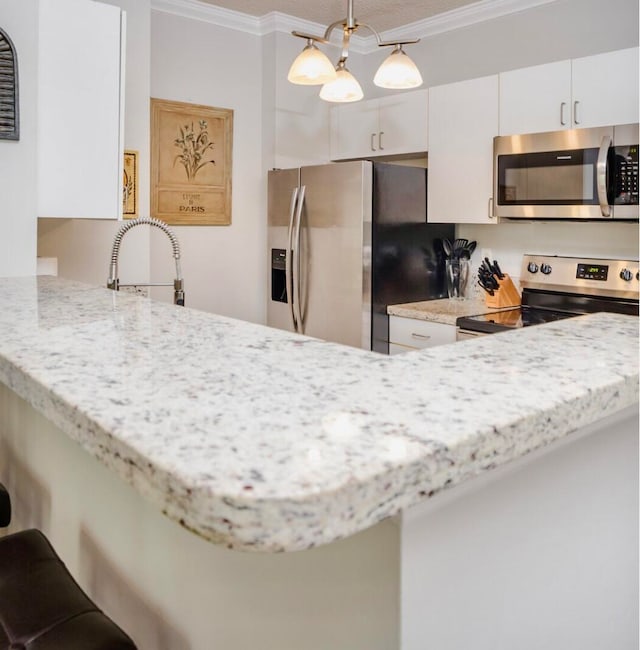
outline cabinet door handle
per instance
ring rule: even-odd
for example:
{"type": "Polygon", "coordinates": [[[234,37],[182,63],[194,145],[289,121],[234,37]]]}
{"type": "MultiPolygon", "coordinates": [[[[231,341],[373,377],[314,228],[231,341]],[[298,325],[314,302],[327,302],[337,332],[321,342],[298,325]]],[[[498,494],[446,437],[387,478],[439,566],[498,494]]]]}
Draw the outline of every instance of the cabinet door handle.
{"type": "Polygon", "coordinates": [[[432,337],[429,335],[425,335],[417,333],[411,333],[412,338],[424,340],[430,340],[432,337]]]}
{"type": "Polygon", "coordinates": [[[384,150],[384,148],[382,142],[382,137],[384,134],[384,132],[380,131],[382,132],[379,132],[378,140],[379,148],[380,150],[384,150]]]}
{"type": "Polygon", "coordinates": [[[580,102],[577,100],[575,101],[574,102],[574,123],[576,124],[580,124],[580,120],[578,120],[578,106],[580,102]]]}
{"type": "Polygon", "coordinates": [[[494,200],[493,197],[489,197],[488,202],[488,216],[490,219],[494,219],[496,215],[495,216],[493,208],[494,204],[494,200]]]}
{"type": "Polygon", "coordinates": [[[560,122],[562,126],[566,125],[565,113],[566,103],[567,102],[561,102],[560,109],[560,122]]]}
{"type": "Polygon", "coordinates": [[[376,151],[376,149],[374,145],[374,139],[376,134],[375,133],[371,133],[370,142],[370,147],[372,151],[376,151]]]}

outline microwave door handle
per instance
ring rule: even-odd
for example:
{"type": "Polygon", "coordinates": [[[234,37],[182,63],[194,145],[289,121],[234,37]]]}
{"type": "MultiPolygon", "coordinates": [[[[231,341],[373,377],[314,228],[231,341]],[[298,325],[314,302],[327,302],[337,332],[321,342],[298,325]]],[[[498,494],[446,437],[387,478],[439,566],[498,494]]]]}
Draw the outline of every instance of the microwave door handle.
{"type": "Polygon", "coordinates": [[[603,137],[601,145],[599,150],[596,168],[596,182],[598,199],[601,211],[602,217],[611,217],[611,210],[607,195],[607,165],[608,151],[612,144],[612,137],[608,135],[603,137]]]}
{"type": "Polygon", "coordinates": [[[287,246],[285,258],[285,276],[287,297],[287,301],[289,308],[294,331],[298,332],[298,324],[295,311],[293,296],[294,296],[293,289],[293,245],[294,225],[299,188],[297,186],[292,192],[290,205],[287,246]]]}
{"type": "Polygon", "coordinates": [[[303,313],[301,301],[302,300],[301,281],[301,229],[302,211],[304,206],[306,186],[302,185],[299,193],[293,237],[294,241],[293,264],[292,263],[293,279],[295,290],[294,310],[298,324],[298,332],[303,334],[303,313]]]}

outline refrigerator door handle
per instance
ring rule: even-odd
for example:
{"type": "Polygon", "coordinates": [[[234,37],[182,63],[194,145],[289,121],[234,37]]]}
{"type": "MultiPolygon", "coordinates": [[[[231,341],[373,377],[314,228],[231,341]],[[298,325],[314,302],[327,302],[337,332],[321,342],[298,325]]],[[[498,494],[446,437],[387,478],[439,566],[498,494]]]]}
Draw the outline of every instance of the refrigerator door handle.
{"type": "Polygon", "coordinates": [[[296,316],[293,297],[294,295],[293,291],[294,287],[293,280],[293,245],[294,225],[299,188],[297,187],[292,191],[289,216],[288,236],[288,240],[285,259],[285,276],[287,299],[294,331],[298,332],[298,324],[296,316]]]}
{"type": "Polygon", "coordinates": [[[301,244],[300,240],[302,211],[304,206],[306,186],[301,184],[299,191],[294,229],[293,240],[294,245],[293,250],[293,262],[292,266],[293,278],[293,286],[295,290],[293,303],[294,314],[298,324],[296,331],[303,333],[302,307],[301,302],[302,297],[301,288],[301,244]]]}

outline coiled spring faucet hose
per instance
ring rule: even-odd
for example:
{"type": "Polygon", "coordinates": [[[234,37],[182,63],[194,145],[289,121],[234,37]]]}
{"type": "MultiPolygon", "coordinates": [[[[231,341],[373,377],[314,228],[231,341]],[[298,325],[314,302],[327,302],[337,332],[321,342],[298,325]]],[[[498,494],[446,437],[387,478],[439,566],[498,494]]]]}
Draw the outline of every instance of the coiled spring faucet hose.
{"type": "Polygon", "coordinates": [[[175,235],[165,222],[154,218],[146,217],[142,217],[125,222],[115,236],[111,254],[110,271],[107,287],[117,291],[122,287],[131,286],[174,286],[174,304],[184,306],[185,295],[184,294],[184,284],[181,271],[180,262],[180,250],[178,241],[175,235]],[[120,283],[118,276],[118,261],[121,243],[124,236],[128,231],[135,227],[144,224],[156,227],[165,233],[171,241],[176,268],[176,277],[173,283],[136,283],[124,284],[120,283]]]}

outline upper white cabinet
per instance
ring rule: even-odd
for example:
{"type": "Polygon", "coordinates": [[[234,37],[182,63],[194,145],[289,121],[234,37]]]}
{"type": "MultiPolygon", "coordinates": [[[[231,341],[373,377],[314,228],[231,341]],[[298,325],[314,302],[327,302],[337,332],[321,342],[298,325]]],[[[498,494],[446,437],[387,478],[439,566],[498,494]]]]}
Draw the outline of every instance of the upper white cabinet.
{"type": "Polygon", "coordinates": [[[124,79],[124,13],[118,7],[88,0],[39,0],[38,102],[38,216],[120,219],[122,212],[123,119],[124,79]]]}
{"type": "Polygon", "coordinates": [[[493,139],[498,131],[498,75],[494,75],[466,81],[429,88],[428,138],[429,142],[428,166],[427,219],[431,222],[478,223],[495,223],[490,204],[492,193],[493,165],[493,139]]]}
{"type": "Polygon", "coordinates": [[[505,72],[499,75],[500,109],[500,135],[539,132],[569,128],[571,104],[571,62],[566,60],[558,62],[505,72]]]}
{"type": "Polygon", "coordinates": [[[574,126],[579,128],[635,123],[639,120],[639,49],[636,47],[572,60],[572,117],[574,126]]]}
{"type": "Polygon", "coordinates": [[[331,108],[330,116],[331,126],[331,160],[340,160],[425,152],[427,148],[427,132],[428,90],[422,90],[398,94],[351,104],[338,105],[331,108]]]}
{"type": "Polygon", "coordinates": [[[633,123],[638,121],[638,47],[500,73],[500,134],[504,135],[633,123]]]}

